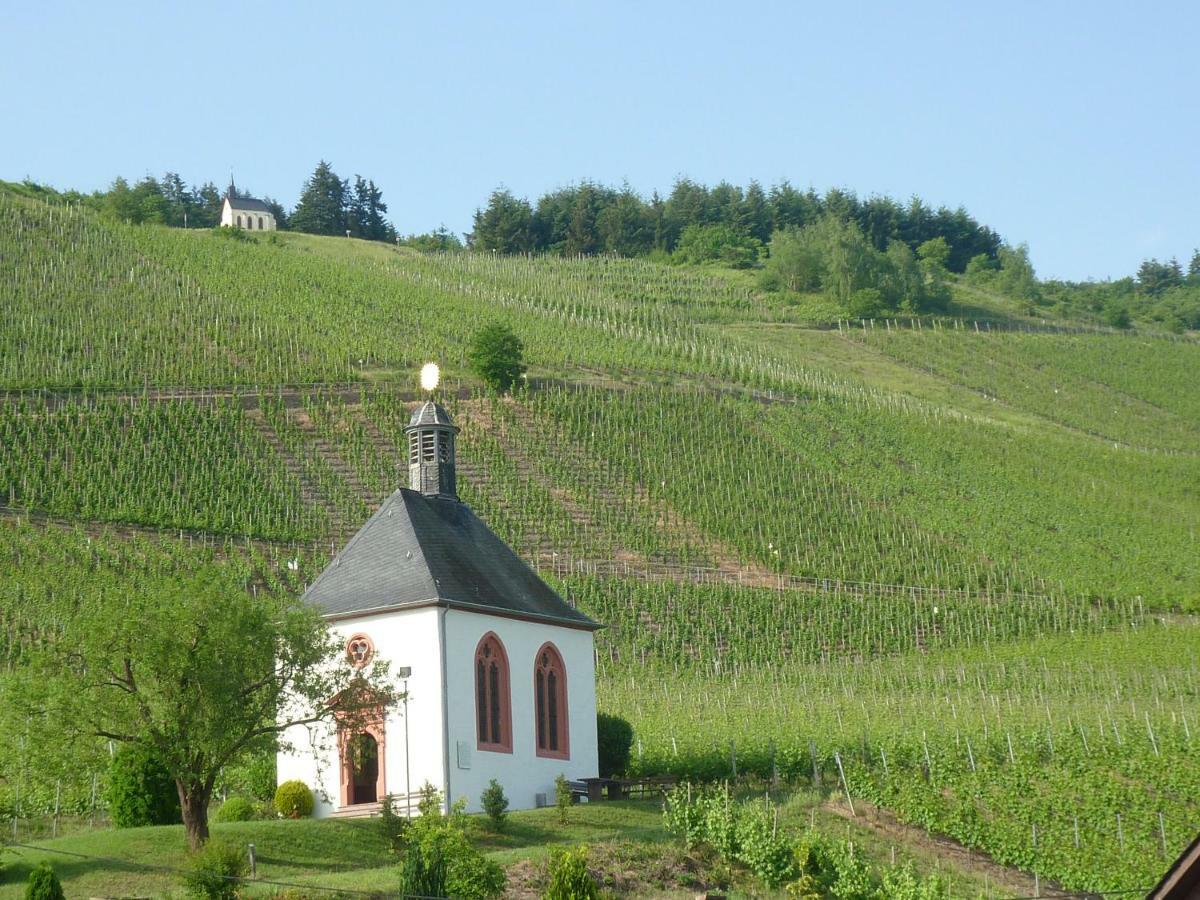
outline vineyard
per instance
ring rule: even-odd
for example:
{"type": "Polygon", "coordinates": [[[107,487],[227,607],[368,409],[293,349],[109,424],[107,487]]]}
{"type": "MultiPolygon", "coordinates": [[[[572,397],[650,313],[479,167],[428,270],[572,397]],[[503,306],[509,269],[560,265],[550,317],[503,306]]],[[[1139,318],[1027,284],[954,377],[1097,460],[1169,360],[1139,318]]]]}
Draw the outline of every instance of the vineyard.
{"type": "MultiPolygon", "coordinates": [[[[1200,827],[1200,630],[1200,405],[1189,385],[1200,368],[1200,344],[1134,335],[1033,333],[942,324],[795,329],[791,311],[725,275],[634,260],[419,255],[382,246],[282,234],[259,240],[113,223],[71,206],[32,201],[0,189],[0,444],[0,619],[11,642],[16,596],[133,589],[145,575],[215,566],[249,590],[299,592],[397,484],[416,366],[435,357],[450,371],[445,400],[459,426],[460,496],[583,611],[609,626],[597,636],[600,705],[635,725],[635,770],[716,779],[746,773],[810,783],[882,806],[909,822],[1077,890],[1146,888],[1200,827]],[[488,397],[465,371],[472,329],[492,316],[507,321],[524,340],[530,380],[515,398],[488,397]]],[[[21,772],[22,809],[42,806],[65,780],[67,803],[83,807],[100,759],[82,758],[73,773],[23,771],[19,745],[5,744],[0,768],[21,772]]],[[[0,805],[13,802],[11,782],[0,786],[0,805]]]]}

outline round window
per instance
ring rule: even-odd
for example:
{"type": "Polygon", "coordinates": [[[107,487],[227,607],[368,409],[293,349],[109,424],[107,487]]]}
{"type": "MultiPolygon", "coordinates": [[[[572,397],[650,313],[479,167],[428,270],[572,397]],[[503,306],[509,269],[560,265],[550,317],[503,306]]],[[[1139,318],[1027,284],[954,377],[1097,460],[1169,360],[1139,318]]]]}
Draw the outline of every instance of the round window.
{"type": "Polygon", "coordinates": [[[370,638],[365,634],[360,633],[352,636],[348,641],[346,647],[347,656],[354,667],[361,668],[367,665],[373,656],[375,648],[370,638]]]}

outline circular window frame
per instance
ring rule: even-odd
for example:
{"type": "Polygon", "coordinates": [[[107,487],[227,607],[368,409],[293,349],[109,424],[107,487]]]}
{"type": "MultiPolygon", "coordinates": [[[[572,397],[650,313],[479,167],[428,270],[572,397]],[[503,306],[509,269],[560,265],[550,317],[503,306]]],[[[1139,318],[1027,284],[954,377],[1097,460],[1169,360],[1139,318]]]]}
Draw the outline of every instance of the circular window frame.
{"type": "Polygon", "coordinates": [[[361,669],[367,666],[372,660],[375,654],[375,645],[370,636],[365,633],[355,633],[348,638],[345,649],[347,658],[352,666],[357,669],[361,669]],[[360,660],[356,655],[354,648],[359,643],[365,644],[365,651],[360,660]]]}

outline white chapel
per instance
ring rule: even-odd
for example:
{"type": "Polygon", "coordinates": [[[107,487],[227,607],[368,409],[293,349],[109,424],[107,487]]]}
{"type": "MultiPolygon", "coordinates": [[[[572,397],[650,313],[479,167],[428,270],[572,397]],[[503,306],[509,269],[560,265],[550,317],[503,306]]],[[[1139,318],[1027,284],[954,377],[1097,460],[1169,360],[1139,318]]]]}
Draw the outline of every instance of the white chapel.
{"type": "Polygon", "coordinates": [[[385,795],[392,795],[401,810],[426,781],[438,788],[446,805],[465,797],[469,811],[480,811],[480,795],[492,777],[500,781],[512,809],[531,808],[554,797],[554,781],[560,773],[573,781],[598,775],[593,635],[600,626],[567,603],[511,550],[456,495],[455,426],[443,406],[428,399],[414,413],[407,428],[410,487],[395,490],[304,594],[304,599],[320,609],[353,663],[365,664],[378,653],[404,681],[409,697],[351,735],[337,725],[295,726],[282,736],[297,751],[278,755],[278,781],[300,779],[314,790],[317,817],[373,814],[385,795]]]}
{"type": "Polygon", "coordinates": [[[276,219],[270,207],[260,199],[238,197],[232,179],[223,200],[220,227],[233,227],[257,231],[273,231],[277,229],[276,219]]]}

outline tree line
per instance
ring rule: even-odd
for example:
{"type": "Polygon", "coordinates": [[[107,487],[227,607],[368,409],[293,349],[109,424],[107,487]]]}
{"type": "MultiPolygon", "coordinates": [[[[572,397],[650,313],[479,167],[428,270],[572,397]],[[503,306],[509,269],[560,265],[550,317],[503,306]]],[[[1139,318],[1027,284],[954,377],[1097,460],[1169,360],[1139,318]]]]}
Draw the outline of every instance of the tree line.
{"type": "Polygon", "coordinates": [[[948,250],[946,265],[950,272],[963,272],[973,256],[997,257],[1002,242],[998,234],[975,220],[965,209],[933,208],[914,195],[906,204],[885,196],[858,197],[854,192],[836,188],[819,195],[814,189],[801,190],[784,181],[767,190],[754,180],[745,188],[722,181],[714,188],[680,177],[665,198],[655,192],[646,200],[627,185],[615,188],[588,181],[546,193],[533,204],[502,187],[493,192],[484,206],[476,210],[468,245],[477,250],[513,253],[599,254],[676,256],[680,261],[715,261],[746,268],[768,255],[768,246],[776,232],[809,227],[825,219],[854,224],[872,249],[884,254],[893,242],[905,243],[912,252],[927,241],[943,238],[948,250]]]}
{"type": "Polygon", "coordinates": [[[1039,285],[1039,302],[1063,317],[1088,319],[1119,328],[1127,327],[1137,320],[1174,333],[1200,329],[1200,250],[1195,250],[1186,268],[1175,258],[1163,261],[1152,258],[1143,261],[1134,276],[1109,281],[1091,282],[1045,281],[1039,285]]]}
{"type": "MultiPolygon", "coordinates": [[[[277,228],[314,234],[344,236],[391,242],[397,237],[394,227],[385,217],[388,210],[381,191],[372,180],[355,175],[353,181],[339,177],[328,162],[321,161],[303,185],[298,203],[290,212],[278,201],[270,197],[261,198],[275,216],[277,228]]],[[[219,225],[225,194],[211,181],[189,187],[177,172],[168,172],[160,179],[149,175],[132,184],[123,177],[117,177],[108,189],[87,194],[71,190],[60,195],[66,200],[79,203],[131,224],[157,224],[172,227],[211,228],[219,225]]],[[[250,198],[253,193],[231,186],[237,198],[250,198]]]]}

